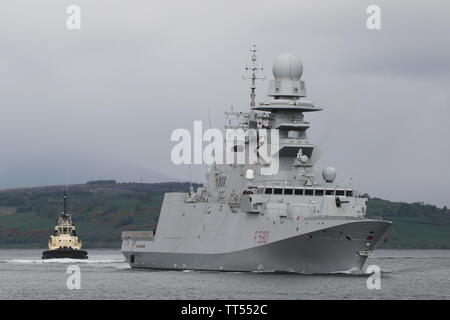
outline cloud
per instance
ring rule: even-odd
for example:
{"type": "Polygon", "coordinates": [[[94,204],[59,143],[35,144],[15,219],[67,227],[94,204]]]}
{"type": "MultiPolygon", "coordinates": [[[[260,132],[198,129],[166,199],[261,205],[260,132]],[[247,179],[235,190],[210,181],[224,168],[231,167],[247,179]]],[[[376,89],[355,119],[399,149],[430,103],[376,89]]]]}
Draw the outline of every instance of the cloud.
{"type": "MultiPolygon", "coordinates": [[[[170,164],[170,133],[177,128],[192,128],[194,119],[208,121],[208,108],[211,112],[213,126],[221,128],[224,122],[223,112],[232,105],[245,112],[249,103],[249,84],[241,80],[243,67],[249,60],[249,47],[255,43],[261,50],[259,57],[269,79],[272,60],[283,51],[300,54],[304,64],[308,95],[326,111],[306,116],[311,122],[310,136],[326,153],[317,166],[332,165],[338,168],[338,178],[345,181],[352,177],[361,190],[390,199],[427,202],[450,205],[447,194],[450,178],[446,170],[449,156],[448,125],[450,102],[448,88],[450,45],[446,40],[450,25],[447,15],[450,5],[441,1],[377,1],[382,11],[382,31],[369,31],[366,27],[366,8],[372,1],[351,0],[230,2],[226,1],[134,1],[130,3],[116,0],[76,1],[82,11],[82,30],[69,32],[65,26],[67,15],[64,11],[72,1],[42,1],[8,0],[2,7],[0,26],[2,33],[0,44],[0,151],[0,173],[21,159],[50,158],[69,145],[70,151],[83,157],[99,158],[159,171],[173,178],[188,179],[188,169],[170,164]]],[[[257,100],[265,99],[267,82],[261,82],[257,89],[257,100]]],[[[203,179],[204,166],[193,167],[194,179],[203,179]]]]}

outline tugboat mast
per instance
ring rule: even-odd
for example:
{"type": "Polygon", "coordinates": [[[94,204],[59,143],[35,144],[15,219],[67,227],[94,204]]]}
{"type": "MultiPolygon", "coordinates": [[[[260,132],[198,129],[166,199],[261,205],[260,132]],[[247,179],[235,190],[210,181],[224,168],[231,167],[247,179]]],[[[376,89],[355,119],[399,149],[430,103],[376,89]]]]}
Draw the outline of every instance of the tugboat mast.
{"type": "Polygon", "coordinates": [[[67,200],[67,185],[66,187],[63,194],[63,209],[60,215],[60,217],[63,221],[67,221],[70,223],[72,223],[71,215],[68,209],[67,200]]]}
{"type": "Polygon", "coordinates": [[[64,190],[63,203],[63,214],[67,214],[67,186],[65,192],[64,190]]]}

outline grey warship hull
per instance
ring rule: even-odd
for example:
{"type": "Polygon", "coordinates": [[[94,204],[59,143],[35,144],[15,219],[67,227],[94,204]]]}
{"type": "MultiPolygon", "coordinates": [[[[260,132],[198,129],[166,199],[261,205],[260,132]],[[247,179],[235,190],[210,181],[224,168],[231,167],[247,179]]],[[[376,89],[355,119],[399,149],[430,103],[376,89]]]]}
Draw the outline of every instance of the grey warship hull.
{"type": "Polygon", "coordinates": [[[391,223],[381,221],[368,220],[359,222],[350,222],[337,226],[295,236],[259,246],[231,252],[202,254],[194,253],[152,252],[122,251],[125,257],[132,268],[138,268],[172,270],[230,271],[239,272],[287,272],[308,274],[361,271],[367,257],[366,251],[371,251],[379,244],[385,240],[391,223]],[[369,241],[366,237],[372,237],[376,241],[369,241]]]}

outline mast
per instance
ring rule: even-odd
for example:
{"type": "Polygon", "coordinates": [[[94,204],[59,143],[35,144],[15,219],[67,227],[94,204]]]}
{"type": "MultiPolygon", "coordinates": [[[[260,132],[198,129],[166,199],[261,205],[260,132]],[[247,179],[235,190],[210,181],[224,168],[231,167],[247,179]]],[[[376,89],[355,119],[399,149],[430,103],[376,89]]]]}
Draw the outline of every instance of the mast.
{"type": "Polygon", "coordinates": [[[66,215],[67,213],[67,185],[65,191],[64,189],[63,202],[63,214],[66,215]]]}
{"type": "Polygon", "coordinates": [[[63,194],[63,207],[62,211],[60,215],[60,219],[64,220],[68,220],[71,224],[72,222],[71,215],[68,208],[67,195],[67,184],[63,194]]]}
{"type": "Polygon", "coordinates": [[[246,73],[243,77],[243,79],[251,79],[250,92],[250,106],[249,121],[249,125],[248,123],[249,128],[256,129],[257,127],[256,112],[252,109],[254,109],[256,105],[255,100],[256,94],[255,96],[256,86],[256,80],[264,80],[266,77],[257,77],[257,73],[263,70],[263,67],[259,67],[256,62],[257,61],[256,52],[259,52],[254,44],[250,51],[252,53],[251,60],[251,65],[247,65],[245,68],[246,73]]]}

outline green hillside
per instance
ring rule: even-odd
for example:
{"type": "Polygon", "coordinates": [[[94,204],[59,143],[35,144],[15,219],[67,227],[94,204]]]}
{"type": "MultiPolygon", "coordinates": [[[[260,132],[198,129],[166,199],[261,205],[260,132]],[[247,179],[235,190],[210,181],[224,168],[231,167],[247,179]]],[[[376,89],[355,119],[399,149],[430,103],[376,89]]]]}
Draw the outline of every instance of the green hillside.
{"type": "MultiPolygon", "coordinates": [[[[186,191],[189,187],[187,183],[165,183],[153,184],[117,183],[113,181],[99,181],[80,185],[73,185],[68,187],[69,203],[77,228],[78,233],[83,242],[85,247],[120,247],[120,235],[123,230],[150,229],[156,225],[164,193],[170,191],[186,191]]],[[[62,193],[65,186],[53,186],[49,187],[30,188],[0,191],[0,248],[13,248],[17,247],[42,248],[46,246],[48,239],[62,205],[62,193]]]]}
{"type": "MultiPolygon", "coordinates": [[[[120,247],[120,233],[125,230],[148,230],[156,225],[164,193],[171,191],[187,191],[190,186],[186,183],[158,183],[154,184],[134,183],[117,183],[113,181],[94,181],[86,184],[69,186],[69,204],[75,219],[78,232],[86,247],[120,247]]],[[[16,189],[0,191],[0,248],[45,248],[48,238],[53,227],[62,204],[62,193],[65,186],[43,187],[16,189]]],[[[450,249],[450,210],[420,203],[407,204],[376,199],[369,199],[368,217],[377,217],[382,216],[384,220],[394,221],[394,225],[389,241],[384,246],[390,248],[443,248],[450,249]]]]}
{"type": "Polygon", "coordinates": [[[369,200],[368,207],[368,217],[377,217],[381,216],[385,220],[392,221],[393,225],[388,242],[383,246],[387,248],[421,248],[450,249],[450,210],[445,207],[441,209],[435,206],[422,203],[414,203],[410,204],[398,202],[391,202],[384,200],[375,198],[369,200]]]}

